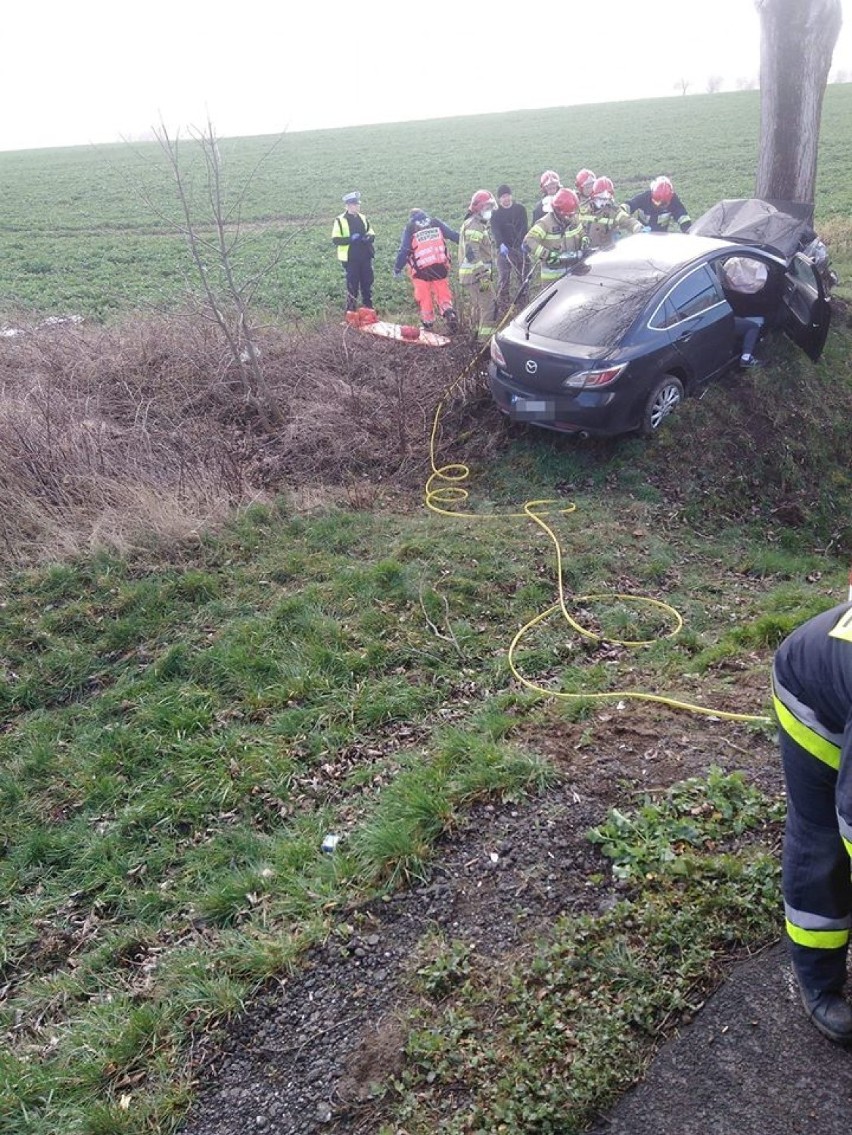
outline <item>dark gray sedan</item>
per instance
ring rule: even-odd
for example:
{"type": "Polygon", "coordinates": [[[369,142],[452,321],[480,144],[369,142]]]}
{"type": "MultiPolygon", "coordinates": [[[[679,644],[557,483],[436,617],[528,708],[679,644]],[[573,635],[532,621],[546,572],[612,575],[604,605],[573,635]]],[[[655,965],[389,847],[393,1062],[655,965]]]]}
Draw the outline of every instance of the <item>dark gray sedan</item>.
{"type": "Polygon", "coordinates": [[[490,388],[498,407],[514,420],[580,435],[614,435],[635,431],[651,435],[682,400],[738,363],[745,324],[757,320],[763,331],[782,328],[815,362],[823,350],[830,319],[830,306],[814,263],[795,248],[799,238],[792,225],[784,239],[755,242],[741,236],[731,239],[689,234],[639,234],[625,238],[609,249],[592,253],[539,295],[491,341],[490,388]],[[758,284],[743,292],[730,288],[732,257],[752,270],[747,277],[758,284]]]}

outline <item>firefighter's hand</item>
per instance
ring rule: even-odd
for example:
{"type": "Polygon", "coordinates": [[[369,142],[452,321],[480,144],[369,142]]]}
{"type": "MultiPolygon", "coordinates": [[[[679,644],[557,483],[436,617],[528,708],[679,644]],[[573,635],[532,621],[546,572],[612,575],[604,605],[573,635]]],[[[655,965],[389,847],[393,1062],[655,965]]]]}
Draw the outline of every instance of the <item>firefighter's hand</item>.
{"type": "Polygon", "coordinates": [[[552,267],[559,267],[562,263],[562,257],[560,253],[553,251],[548,254],[546,261],[547,266],[552,267]]]}

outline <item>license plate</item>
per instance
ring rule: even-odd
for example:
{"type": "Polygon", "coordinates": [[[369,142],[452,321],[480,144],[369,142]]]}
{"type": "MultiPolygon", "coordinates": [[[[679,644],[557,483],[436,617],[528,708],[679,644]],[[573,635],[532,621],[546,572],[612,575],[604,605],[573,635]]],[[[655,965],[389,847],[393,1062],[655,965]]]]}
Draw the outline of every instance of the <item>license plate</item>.
{"type": "Polygon", "coordinates": [[[512,410],[516,413],[545,413],[549,407],[546,401],[530,399],[513,396],[512,403],[512,410]]]}

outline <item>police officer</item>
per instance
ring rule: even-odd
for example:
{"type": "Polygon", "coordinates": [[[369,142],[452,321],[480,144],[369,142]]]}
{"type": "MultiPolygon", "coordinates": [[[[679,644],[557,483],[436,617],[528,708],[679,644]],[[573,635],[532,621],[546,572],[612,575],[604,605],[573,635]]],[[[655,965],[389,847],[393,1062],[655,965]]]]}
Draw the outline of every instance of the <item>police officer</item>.
{"type": "Polygon", "coordinates": [[[580,259],[587,244],[579,211],[579,199],[572,189],[560,188],[553,198],[550,212],[545,214],[531,227],[524,240],[524,245],[533,262],[541,264],[541,281],[543,285],[560,278],[571,263],[580,259]]]}
{"type": "Polygon", "coordinates": [[[668,231],[672,224],[677,225],[683,233],[689,231],[691,220],[681,200],[675,192],[671,181],[668,177],[660,176],[651,182],[649,189],[632,197],[625,206],[628,212],[637,214],[640,221],[652,231],[668,231]]]}
{"type": "Polygon", "coordinates": [[[372,261],[374,254],[375,234],[370,223],[360,212],[361,193],[356,190],[344,195],[345,211],[334,219],[332,230],[332,241],[337,248],[337,255],[345,273],[347,301],[345,310],[352,312],[358,309],[358,296],[360,291],[362,303],[365,308],[372,310],[372,288],[374,276],[372,261]]]}
{"type": "Polygon", "coordinates": [[[459,234],[459,270],[460,282],[467,295],[473,324],[480,334],[491,335],[496,329],[497,318],[496,301],[492,280],[494,255],[489,221],[497,204],[490,191],[480,189],[473,194],[459,234]]]}
{"type": "Polygon", "coordinates": [[[852,850],[852,602],[847,602],[805,622],[780,645],[773,666],[773,699],[780,726],[779,737],[787,788],[788,807],[783,857],[783,887],[786,927],[793,965],[807,1015],[818,1030],[837,1043],[852,1044],[852,1007],[842,996],[852,915],[852,882],[849,875],[852,850]]]}

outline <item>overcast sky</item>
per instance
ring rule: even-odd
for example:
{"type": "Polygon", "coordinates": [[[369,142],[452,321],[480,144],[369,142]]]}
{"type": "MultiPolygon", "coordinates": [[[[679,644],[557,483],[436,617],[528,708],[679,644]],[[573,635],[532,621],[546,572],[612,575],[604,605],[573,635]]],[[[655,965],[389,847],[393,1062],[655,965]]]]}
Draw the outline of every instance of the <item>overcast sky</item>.
{"type": "MultiPolygon", "coordinates": [[[[705,92],[709,76],[720,76],[723,90],[759,76],[759,22],[751,0],[681,0],[674,4],[611,0],[571,3],[468,5],[452,0],[426,0],[417,6],[382,0],[360,2],[285,0],[271,7],[253,0],[221,5],[212,0],[150,0],[134,5],[115,0],[29,0],[4,13],[4,58],[0,76],[3,112],[0,124],[0,150],[96,143],[139,137],[162,119],[171,130],[211,120],[220,137],[670,95],[681,77],[690,81],[689,93],[705,92]]],[[[848,16],[834,55],[833,74],[839,69],[852,73],[852,16],[848,16]]]]}

